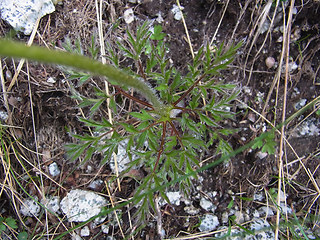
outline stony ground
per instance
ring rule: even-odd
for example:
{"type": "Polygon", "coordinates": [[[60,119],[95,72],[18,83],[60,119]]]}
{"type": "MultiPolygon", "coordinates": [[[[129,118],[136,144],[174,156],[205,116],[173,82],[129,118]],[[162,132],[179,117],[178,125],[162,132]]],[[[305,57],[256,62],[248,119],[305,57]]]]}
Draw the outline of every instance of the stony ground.
{"type": "MultiPolygon", "coordinates": [[[[102,3],[102,18],[105,41],[112,43],[118,38],[125,38],[124,29],[134,29],[147,19],[162,24],[170,50],[169,55],[174,66],[182,71],[186,71],[186,63],[192,61],[192,52],[208,42],[215,44],[244,42],[235,60],[227,71],[223,72],[222,77],[226,82],[237,84],[241,92],[232,109],[237,115],[225,125],[240,130],[228,140],[235,149],[253,140],[272,125],[280,124],[283,119],[282,111],[285,107],[286,119],[310,103],[317,103],[320,89],[320,48],[319,27],[320,1],[280,1],[280,6],[275,10],[275,0],[267,10],[268,1],[247,1],[181,0],[185,23],[173,10],[178,2],[174,0],[152,1],[154,0],[130,1],[109,0],[102,3]],[[291,27],[289,45],[284,42],[284,24],[291,27]],[[125,16],[129,9],[134,14],[132,22],[125,16]],[[192,51],[188,42],[187,32],[191,41],[192,51]],[[291,13],[293,18],[288,24],[288,17],[291,13]],[[290,2],[294,2],[294,7],[290,9],[290,2]],[[288,54],[288,66],[284,65],[288,54]],[[114,22],[119,26],[115,31],[114,22]]],[[[268,227],[261,239],[272,239],[276,230],[270,227],[277,223],[276,210],[272,201],[274,191],[278,192],[279,170],[279,145],[284,138],[282,174],[283,178],[281,208],[289,215],[281,217],[294,229],[298,227],[292,216],[292,211],[300,220],[308,237],[319,236],[319,185],[320,181],[319,164],[319,141],[320,125],[318,105],[314,104],[300,116],[292,119],[285,127],[283,134],[276,133],[277,145],[275,154],[266,154],[257,149],[248,149],[225,163],[204,172],[195,183],[191,196],[183,196],[173,190],[169,193],[174,204],[161,207],[161,225],[154,217],[149,225],[135,234],[132,239],[160,239],[157,227],[161,226],[165,233],[165,238],[196,239],[214,235],[214,231],[230,224],[234,226],[248,222],[247,229],[253,229],[255,225],[268,227]]],[[[25,217],[19,211],[21,203],[28,193],[41,199],[41,190],[48,195],[64,197],[72,189],[94,190],[108,196],[103,181],[109,178],[110,167],[99,167],[98,158],[81,167],[65,159],[64,144],[74,141],[67,131],[82,132],[84,126],[77,121],[80,114],[76,101],[71,98],[71,89],[66,80],[67,72],[55,67],[32,63],[24,65],[12,89],[8,91],[9,113],[4,104],[5,97],[1,96],[1,111],[9,114],[13,127],[8,131],[11,140],[18,139],[16,150],[23,158],[23,164],[15,159],[15,154],[10,155],[11,165],[22,186],[13,181],[11,186],[6,178],[6,168],[1,169],[0,214],[5,217],[12,216],[19,220],[19,230],[24,229],[37,239],[49,229],[50,234],[60,234],[74,226],[53,216],[25,217]],[[49,168],[54,161],[61,172],[53,177],[49,168]],[[43,177],[43,190],[37,189],[36,181],[39,176],[43,177]],[[89,186],[95,180],[102,180],[98,186],[89,186]],[[27,174],[32,181],[23,180],[27,174]]],[[[33,43],[38,45],[61,48],[68,37],[74,45],[79,38],[83,46],[90,46],[92,36],[98,37],[96,2],[92,0],[71,1],[65,0],[56,5],[56,11],[42,18],[33,43]]],[[[120,224],[111,216],[103,223],[108,229],[108,234],[99,227],[88,224],[89,236],[82,235],[83,239],[107,239],[107,236],[122,239],[121,229],[126,235],[135,230],[125,213],[120,224]]],[[[17,69],[18,62],[4,57],[1,63],[7,89],[17,69]]],[[[123,192],[114,194],[125,199],[132,195],[136,183],[131,179],[123,179],[123,192]]],[[[90,82],[79,89],[83,95],[92,96],[93,84],[104,88],[102,79],[92,78],[90,82]]],[[[0,21],[0,32],[2,36],[11,34],[11,28],[6,22],[0,21]]],[[[302,237],[282,229],[278,236],[289,239],[302,237]]],[[[29,37],[17,32],[13,38],[27,42],[29,37]]],[[[76,230],[75,234],[80,236],[80,231],[76,230]]],[[[71,239],[71,234],[64,238],[71,239]]]]}

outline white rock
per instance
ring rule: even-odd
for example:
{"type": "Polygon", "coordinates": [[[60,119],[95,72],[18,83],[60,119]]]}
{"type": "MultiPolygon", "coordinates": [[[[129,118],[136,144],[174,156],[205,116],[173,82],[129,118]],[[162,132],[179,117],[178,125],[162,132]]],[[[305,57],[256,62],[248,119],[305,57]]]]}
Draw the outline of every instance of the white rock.
{"type": "MultiPolygon", "coordinates": [[[[114,173],[117,171],[120,173],[124,171],[128,168],[131,161],[127,153],[127,149],[128,139],[124,139],[126,140],[121,141],[118,146],[118,152],[116,156],[117,161],[117,165],[118,169],[116,169],[115,160],[114,161],[114,156],[112,155],[109,165],[113,173],[114,173]]],[[[134,154],[132,154],[132,160],[138,159],[136,158],[138,157],[134,154]]],[[[133,167],[134,170],[136,168],[140,166],[138,166],[137,167],[133,167]]]]}
{"type": "Polygon", "coordinates": [[[215,211],[217,207],[210,201],[204,198],[201,198],[200,201],[200,205],[203,209],[207,211],[211,211],[213,212],[215,211]]]}
{"type": "Polygon", "coordinates": [[[285,202],[286,200],[286,194],[280,189],[279,193],[277,194],[279,194],[280,202],[285,202]]]}
{"type": "Polygon", "coordinates": [[[54,213],[57,213],[59,211],[60,207],[60,197],[58,196],[52,196],[54,197],[49,197],[45,199],[44,198],[41,200],[41,204],[42,204],[50,211],[54,213]]]}
{"type": "Polygon", "coordinates": [[[129,24],[133,22],[134,20],[134,13],[132,8],[128,8],[130,9],[125,10],[123,16],[126,23],[129,24]]]}
{"type": "Polygon", "coordinates": [[[277,40],[276,42],[280,43],[283,42],[283,36],[280,36],[277,40]]]}
{"type": "Polygon", "coordinates": [[[264,200],[265,196],[263,193],[259,192],[257,193],[255,193],[253,197],[253,200],[256,201],[260,201],[260,202],[264,200]]]}
{"type": "Polygon", "coordinates": [[[39,205],[37,203],[38,198],[36,197],[35,196],[34,200],[30,198],[23,200],[22,204],[20,208],[20,213],[25,216],[29,216],[30,217],[34,216],[38,217],[41,209],[39,205]]]}
{"type": "Polygon", "coordinates": [[[117,240],[112,236],[108,236],[107,235],[106,240],[117,240]]]}
{"type": "MultiPolygon", "coordinates": [[[[235,229],[231,229],[231,231],[226,238],[222,238],[224,239],[231,240],[255,240],[259,239],[268,240],[272,240],[275,238],[274,233],[269,223],[266,221],[262,219],[256,219],[250,224],[249,228],[254,234],[255,235],[251,235],[242,230],[235,229]]],[[[226,228],[225,231],[216,234],[213,236],[220,238],[226,235],[228,231],[226,228]]],[[[220,227],[217,229],[223,229],[227,227],[225,227],[220,227]]]]}
{"type": "Polygon", "coordinates": [[[280,208],[282,213],[285,214],[290,214],[288,215],[292,214],[292,209],[288,206],[283,203],[280,203],[280,208]]]}
{"type": "Polygon", "coordinates": [[[254,236],[247,235],[245,239],[257,239],[271,240],[275,239],[275,236],[273,231],[269,223],[265,220],[261,219],[256,219],[258,220],[254,220],[250,225],[250,230],[251,230],[255,233],[254,238],[251,238],[254,236]]]}
{"type": "Polygon", "coordinates": [[[307,102],[307,99],[300,99],[294,106],[295,109],[298,110],[305,106],[307,102]]]}
{"type": "Polygon", "coordinates": [[[197,215],[200,211],[201,210],[197,208],[192,205],[184,207],[184,210],[187,214],[192,215],[197,215]]]}
{"type": "Polygon", "coordinates": [[[0,0],[0,12],[1,18],[8,22],[15,30],[20,31],[27,35],[31,34],[32,31],[35,26],[37,19],[42,17],[47,14],[54,12],[55,8],[51,0],[0,0]]]}
{"type": "Polygon", "coordinates": [[[229,213],[228,212],[224,212],[223,211],[222,216],[221,218],[223,223],[227,223],[229,219],[229,213]]]}
{"type": "Polygon", "coordinates": [[[209,197],[213,198],[217,196],[218,192],[216,191],[212,191],[214,192],[209,192],[208,195],[209,197]]]}
{"type": "Polygon", "coordinates": [[[82,228],[80,232],[80,236],[83,237],[89,236],[90,234],[90,230],[88,226],[86,226],[82,228]]]}
{"type": "Polygon", "coordinates": [[[254,218],[259,218],[260,216],[260,214],[258,210],[254,210],[253,215],[254,218]]]}
{"type": "Polygon", "coordinates": [[[93,181],[88,185],[88,189],[89,188],[93,190],[97,190],[103,183],[104,182],[100,179],[98,179],[93,181]]]}
{"type": "MultiPolygon", "coordinates": [[[[294,62],[290,62],[288,65],[288,71],[291,72],[292,72],[298,68],[298,65],[294,62]]],[[[283,74],[286,70],[286,64],[284,64],[282,68],[282,72],[283,74]]]]}
{"type": "Polygon", "coordinates": [[[163,23],[164,21],[163,16],[162,18],[162,14],[160,11],[157,15],[156,21],[159,23],[163,23]]]}
{"type": "Polygon", "coordinates": [[[258,91],[256,95],[256,98],[255,102],[258,103],[262,103],[263,101],[264,95],[265,93],[258,91]]]}
{"type": "MultiPolygon", "coordinates": [[[[182,12],[180,10],[179,6],[178,6],[174,4],[172,9],[171,10],[172,14],[173,12],[174,18],[175,20],[180,21],[182,18],[182,12]]],[[[181,10],[182,10],[185,8],[181,6],[181,10]]]]}
{"type": "Polygon", "coordinates": [[[71,240],[82,240],[82,239],[78,234],[74,233],[72,233],[71,240]]]}
{"type": "Polygon", "coordinates": [[[54,177],[59,176],[60,174],[60,170],[58,164],[55,162],[54,162],[48,166],[49,172],[50,175],[54,177]]]}
{"type": "Polygon", "coordinates": [[[8,113],[4,111],[0,111],[0,121],[1,121],[5,122],[8,118],[8,113]]]}
{"type": "Polygon", "coordinates": [[[320,122],[319,119],[314,118],[310,117],[312,118],[309,118],[301,124],[296,128],[292,135],[295,137],[308,136],[319,136],[320,134],[320,128],[317,126],[320,126],[320,122]]]}
{"type": "Polygon", "coordinates": [[[166,235],[166,233],[164,229],[161,229],[160,236],[162,240],[166,235]]]}
{"type": "Polygon", "coordinates": [[[49,77],[47,80],[47,83],[51,83],[52,84],[56,83],[56,81],[53,77],[49,77]]]}
{"type": "Polygon", "coordinates": [[[261,217],[270,217],[274,215],[273,209],[271,207],[267,206],[263,206],[259,208],[258,211],[261,217]]]}
{"type": "Polygon", "coordinates": [[[241,211],[236,211],[234,216],[236,217],[235,220],[236,223],[238,224],[242,224],[244,221],[245,220],[244,215],[241,211]]]}
{"type": "Polygon", "coordinates": [[[93,169],[93,168],[89,163],[87,166],[86,173],[91,173],[93,169]]]}
{"type": "Polygon", "coordinates": [[[181,196],[180,192],[176,191],[178,192],[167,192],[166,194],[171,204],[174,205],[179,206],[180,204],[180,200],[181,196]]]}
{"type": "Polygon", "coordinates": [[[235,228],[232,228],[230,232],[231,233],[228,233],[229,229],[224,226],[223,227],[219,227],[218,230],[224,230],[224,231],[214,234],[214,237],[218,239],[235,240],[243,240],[245,235],[239,230],[235,228]]]}
{"type": "Polygon", "coordinates": [[[102,226],[101,224],[101,229],[103,233],[108,234],[109,232],[109,226],[105,224],[103,224],[102,226]]]}
{"type": "Polygon", "coordinates": [[[294,15],[298,13],[298,11],[297,7],[293,7],[292,12],[293,16],[294,15]]]}
{"type": "Polygon", "coordinates": [[[268,155],[268,153],[259,151],[256,155],[256,157],[257,157],[261,160],[267,157],[268,155]]]}
{"type": "MultiPolygon", "coordinates": [[[[100,213],[102,207],[106,206],[107,200],[103,197],[93,192],[89,191],[82,190],[76,189],[69,192],[65,198],[63,198],[60,205],[61,209],[67,217],[69,222],[82,222],[86,221],[100,213]]],[[[95,219],[100,222],[102,219],[95,219]]]]}
{"type": "Polygon", "coordinates": [[[201,232],[208,231],[212,231],[216,229],[219,225],[219,221],[217,216],[210,214],[206,214],[202,219],[201,217],[201,222],[199,228],[199,229],[201,232]]]}
{"type": "Polygon", "coordinates": [[[243,88],[244,93],[245,93],[251,96],[252,95],[252,91],[249,87],[245,86],[243,88]]]}

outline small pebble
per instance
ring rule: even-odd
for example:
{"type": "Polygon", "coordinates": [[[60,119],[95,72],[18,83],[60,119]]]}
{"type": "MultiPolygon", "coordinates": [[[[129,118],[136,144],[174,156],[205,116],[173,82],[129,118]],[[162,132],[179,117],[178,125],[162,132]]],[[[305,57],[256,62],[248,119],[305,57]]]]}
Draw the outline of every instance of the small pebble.
{"type": "Polygon", "coordinates": [[[124,21],[128,24],[132,23],[134,20],[134,13],[132,8],[128,8],[130,9],[125,10],[123,15],[124,19],[124,21]]]}
{"type": "Polygon", "coordinates": [[[78,234],[74,233],[72,233],[71,240],[82,240],[82,239],[78,234]]]}
{"type": "Polygon", "coordinates": [[[47,80],[47,83],[51,83],[52,84],[56,83],[56,81],[53,77],[49,77],[47,80]]]}
{"type": "Polygon", "coordinates": [[[88,226],[86,226],[82,228],[80,232],[80,236],[82,237],[86,237],[90,235],[90,230],[88,226]]]}
{"type": "Polygon", "coordinates": [[[0,121],[1,121],[5,122],[8,118],[9,117],[7,112],[3,111],[0,111],[0,121]]]}
{"type": "Polygon", "coordinates": [[[285,202],[286,200],[286,195],[281,189],[279,193],[280,197],[280,200],[281,202],[285,202]]]}
{"type": "Polygon", "coordinates": [[[237,224],[242,224],[244,221],[244,214],[240,211],[236,211],[235,214],[235,218],[236,216],[235,221],[237,224]]]}
{"type": "Polygon", "coordinates": [[[180,200],[181,196],[179,192],[167,192],[166,194],[171,204],[178,206],[180,205],[180,200]]]}
{"type": "Polygon", "coordinates": [[[266,57],[265,63],[268,69],[271,69],[275,64],[275,59],[272,57],[268,57],[267,59],[266,57]]]}
{"type": "Polygon", "coordinates": [[[269,223],[265,220],[261,219],[256,219],[258,220],[254,220],[250,225],[250,230],[252,230],[255,234],[253,239],[258,239],[271,240],[275,239],[275,237],[274,232],[269,223]]]}
{"type": "Polygon", "coordinates": [[[190,206],[188,206],[184,207],[184,210],[187,214],[192,215],[197,215],[200,211],[200,209],[196,208],[192,205],[190,206]]]}
{"type": "Polygon", "coordinates": [[[259,192],[260,193],[255,193],[253,197],[254,201],[260,201],[260,202],[264,200],[265,196],[264,194],[259,192]]]}
{"type": "Polygon", "coordinates": [[[259,151],[256,155],[256,157],[257,157],[261,160],[267,157],[268,155],[268,153],[259,151]]]}
{"type": "Polygon", "coordinates": [[[249,118],[247,119],[251,122],[255,122],[256,118],[255,120],[255,114],[251,113],[249,113],[247,118],[249,118]]]}
{"type": "MultiPolygon", "coordinates": [[[[298,65],[294,62],[290,62],[288,65],[288,72],[290,72],[290,73],[294,71],[298,68],[298,65]]],[[[284,73],[286,70],[286,64],[284,64],[282,69],[282,73],[284,73]]]]}
{"type": "Polygon", "coordinates": [[[292,214],[292,209],[288,206],[283,203],[280,204],[281,212],[284,214],[290,214],[288,215],[292,214]]]}
{"type": "Polygon", "coordinates": [[[109,226],[104,224],[102,226],[101,224],[101,229],[104,234],[108,234],[109,232],[109,226]]]}
{"type": "Polygon", "coordinates": [[[53,162],[53,163],[49,165],[48,170],[49,168],[49,172],[51,176],[55,177],[60,175],[60,170],[57,163],[55,162],[53,162]]]}
{"type": "Polygon", "coordinates": [[[307,99],[300,99],[294,106],[295,109],[298,110],[305,106],[307,102],[307,99]]]}
{"type": "Polygon", "coordinates": [[[31,217],[36,216],[36,217],[39,216],[40,210],[40,206],[35,202],[38,200],[37,197],[35,197],[34,200],[30,198],[23,200],[22,204],[20,208],[20,213],[25,216],[31,217]]]}
{"type": "Polygon", "coordinates": [[[265,206],[263,206],[258,209],[259,214],[263,217],[270,217],[274,215],[274,213],[271,207],[265,206]]]}
{"type": "MultiPolygon", "coordinates": [[[[180,21],[182,18],[182,12],[180,10],[179,6],[178,6],[174,4],[172,9],[171,10],[171,11],[174,15],[174,19],[178,21],[180,21]]],[[[181,6],[181,10],[182,10],[185,8],[181,6]]]]}
{"type": "Polygon", "coordinates": [[[12,74],[10,70],[6,70],[5,75],[6,79],[8,82],[12,80],[12,74]]]}
{"type": "Polygon", "coordinates": [[[102,186],[103,182],[101,179],[97,179],[99,180],[95,180],[91,182],[88,186],[88,188],[92,189],[93,190],[97,190],[102,186]]]}
{"type": "Polygon", "coordinates": [[[200,202],[200,206],[205,210],[207,211],[211,211],[214,212],[216,208],[216,206],[210,201],[204,198],[201,198],[200,202]]]}
{"type": "Polygon", "coordinates": [[[217,216],[210,214],[206,214],[201,220],[200,227],[199,225],[199,230],[202,232],[208,231],[212,231],[216,229],[219,225],[219,221],[217,216]]]}
{"type": "Polygon", "coordinates": [[[59,212],[60,206],[60,197],[58,196],[55,196],[51,197],[47,197],[45,200],[44,197],[41,201],[41,205],[42,204],[50,211],[54,213],[55,213],[59,212]]]}

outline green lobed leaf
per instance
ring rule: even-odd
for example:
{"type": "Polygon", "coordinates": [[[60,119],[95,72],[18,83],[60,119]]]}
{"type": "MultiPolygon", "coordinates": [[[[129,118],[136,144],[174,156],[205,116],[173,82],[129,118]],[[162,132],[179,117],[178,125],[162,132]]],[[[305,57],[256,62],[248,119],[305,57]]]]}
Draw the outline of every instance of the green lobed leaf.
{"type": "Polygon", "coordinates": [[[131,112],[130,115],[136,118],[143,120],[143,121],[148,120],[154,120],[154,118],[145,110],[143,109],[142,108],[141,113],[135,112],[131,112]]]}
{"type": "Polygon", "coordinates": [[[18,227],[16,223],[16,220],[10,217],[8,217],[7,219],[6,217],[6,221],[5,219],[7,225],[11,228],[13,229],[17,229],[18,227]]]}
{"type": "Polygon", "coordinates": [[[111,128],[112,126],[112,124],[110,122],[103,118],[102,122],[98,122],[90,119],[86,119],[81,117],[79,117],[79,121],[83,122],[84,123],[89,127],[106,127],[111,128]]]}
{"type": "Polygon", "coordinates": [[[0,223],[0,234],[1,232],[1,231],[5,231],[6,230],[6,226],[1,222],[0,223]]]}
{"type": "Polygon", "coordinates": [[[132,133],[139,133],[139,131],[133,126],[129,124],[122,122],[120,123],[119,123],[127,132],[132,133]]]}
{"type": "Polygon", "coordinates": [[[153,32],[150,37],[150,39],[155,40],[163,40],[166,34],[162,32],[162,26],[160,25],[155,25],[153,31],[153,32]]]}

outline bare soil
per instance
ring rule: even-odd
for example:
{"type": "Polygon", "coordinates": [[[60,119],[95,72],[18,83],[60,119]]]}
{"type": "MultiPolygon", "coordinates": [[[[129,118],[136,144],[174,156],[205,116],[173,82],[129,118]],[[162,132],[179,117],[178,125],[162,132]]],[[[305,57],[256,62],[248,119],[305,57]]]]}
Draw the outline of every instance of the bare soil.
{"type": "MultiPolygon", "coordinates": [[[[55,179],[63,188],[56,185],[49,179],[44,180],[47,194],[63,196],[71,189],[79,188],[86,189],[89,183],[98,176],[108,178],[110,171],[107,167],[99,167],[99,155],[89,163],[93,168],[91,172],[87,172],[87,165],[79,167],[66,159],[64,145],[73,141],[67,130],[78,133],[87,131],[77,118],[81,115],[75,100],[71,98],[70,88],[67,82],[65,73],[60,68],[39,64],[28,63],[28,69],[25,64],[13,88],[8,94],[12,124],[21,128],[14,129],[14,133],[27,149],[20,149],[26,158],[33,162],[37,160],[35,138],[42,163],[41,167],[46,173],[49,163],[57,162],[61,170],[61,176],[55,179]],[[30,94],[32,98],[34,124],[30,105],[30,94]],[[52,84],[47,81],[50,76],[56,81],[52,84]],[[27,71],[31,77],[29,86],[27,71]]],[[[250,1],[180,0],[194,52],[204,44],[209,43],[218,28],[215,43],[225,42],[226,45],[244,40],[241,52],[227,71],[222,72],[222,76],[226,82],[236,83],[242,90],[239,99],[273,123],[280,123],[283,106],[285,74],[281,74],[280,82],[275,87],[268,102],[266,101],[278,68],[267,68],[265,61],[267,57],[272,57],[279,63],[283,43],[279,40],[282,36],[282,32],[278,30],[283,23],[283,17],[275,22],[270,33],[263,33],[258,36],[254,45],[250,48],[257,30],[255,26],[262,11],[262,1],[250,1]],[[260,93],[262,100],[257,100],[260,93]]],[[[319,1],[294,1],[297,13],[293,16],[291,30],[290,58],[298,67],[290,73],[286,97],[286,116],[291,116],[296,110],[294,106],[300,99],[306,99],[307,103],[319,96],[320,86],[320,48],[319,27],[320,5],[319,1]]],[[[215,213],[220,219],[234,195],[252,199],[254,194],[277,186],[278,166],[278,147],[275,155],[269,155],[262,159],[257,156],[258,150],[247,150],[223,164],[202,173],[203,180],[200,194],[216,191],[218,195],[213,202],[217,207],[215,213]]],[[[160,12],[164,20],[162,24],[170,50],[169,54],[175,67],[183,72],[187,71],[186,64],[193,60],[186,36],[186,30],[182,22],[175,20],[171,10],[176,0],[145,0],[138,4],[133,4],[128,1],[104,1],[103,20],[106,41],[114,42],[117,37],[123,37],[125,28],[134,29],[145,20],[155,20],[160,12]],[[126,24],[122,17],[125,10],[130,7],[134,9],[135,19],[134,23],[126,24]],[[116,31],[112,26],[115,22],[120,26],[116,31]]],[[[320,129],[319,118],[310,108],[302,116],[295,119],[285,127],[287,140],[291,144],[292,150],[287,143],[284,149],[285,178],[291,183],[287,187],[287,201],[301,217],[307,212],[317,214],[319,210],[319,201],[313,202],[314,196],[319,193],[305,171],[307,169],[317,183],[320,184],[319,159],[319,134],[301,136],[293,134],[295,126],[306,116],[309,120],[312,116],[320,129]]],[[[56,12],[42,18],[34,44],[59,48],[68,36],[74,43],[79,38],[83,46],[89,46],[93,35],[97,37],[97,26],[95,1],[72,1],[66,0],[56,6],[56,12]]],[[[242,109],[240,102],[234,102],[233,111],[237,113],[235,119],[225,124],[240,130],[229,139],[235,149],[251,141],[263,132],[263,121],[253,111],[242,109]]],[[[190,234],[200,231],[193,227],[200,221],[197,215],[187,225],[183,203],[179,206],[168,206],[162,209],[163,217],[163,227],[168,236],[183,236],[185,231],[190,234]]],[[[3,60],[3,71],[6,75],[6,83],[8,88],[11,79],[9,73],[14,74],[17,62],[7,58],[3,60]]],[[[103,87],[103,80],[94,77],[91,82],[77,89],[85,96],[91,96],[95,85],[103,87]]],[[[136,185],[131,179],[123,179],[121,197],[130,197],[136,185]]],[[[148,227],[136,235],[136,239],[159,239],[155,229],[148,227]]],[[[9,196],[2,193],[0,207],[5,208],[8,215],[16,215],[9,196]]],[[[262,206],[257,202],[235,198],[235,205],[243,209],[252,209],[262,206]]],[[[5,37],[11,30],[11,26],[0,20],[0,34],[5,37]]],[[[27,190],[35,195],[40,195],[34,187],[24,183],[27,190]]],[[[26,224],[31,229],[36,225],[36,220],[29,218],[26,224]]],[[[29,38],[20,33],[14,37],[26,42],[29,38]]],[[[116,226],[115,235],[116,239],[122,238],[116,226]]],[[[129,227],[128,219],[124,218],[124,229],[129,227]]],[[[1,110],[6,110],[1,96],[1,110]]],[[[1,169],[0,180],[5,179],[1,169]]],[[[59,222],[55,219],[51,218],[52,224],[59,222]]],[[[284,10],[287,17],[289,5],[284,10]]],[[[99,191],[106,193],[106,189],[102,187],[99,191]]],[[[23,170],[20,166],[17,170],[22,174],[23,170]]],[[[199,202],[195,201],[194,205],[199,207],[199,202]]],[[[282,5],[289,1],[281,1],[282,5]]],[[[284,16],[281,11],[278,16],[284,16]]],[[[37,173],[31,169],[30,173],[37,173]]],[[[98,232],[98,239],[102,239],[98,232]]]]}

